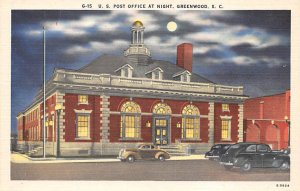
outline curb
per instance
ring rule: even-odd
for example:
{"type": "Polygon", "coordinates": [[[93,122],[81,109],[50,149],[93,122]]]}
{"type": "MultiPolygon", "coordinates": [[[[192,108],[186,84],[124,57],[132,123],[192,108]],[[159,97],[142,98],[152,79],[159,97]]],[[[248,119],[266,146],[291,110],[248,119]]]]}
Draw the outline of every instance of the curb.
{"type": "MultiPolygon", "coordinates": [[[[55,157],[47,158],[32,158],[24,154],[17,153],[13,153],[15,154],[24,157],[28,161],[24,161],[12,160],[12,156],[11,158],[11,162],[14,163],[96,163],[115,162],[120,162],[120,160],[116,158],[95,159],[84,159],[64,158],[53,158],[55,157]]],[[[183,161],[190,160],[208,160],[204,158],[204,155],[192,155],[190,156],[176,156],[172,157],[167,161],[176,161],[185,160],[183,161]]]]}

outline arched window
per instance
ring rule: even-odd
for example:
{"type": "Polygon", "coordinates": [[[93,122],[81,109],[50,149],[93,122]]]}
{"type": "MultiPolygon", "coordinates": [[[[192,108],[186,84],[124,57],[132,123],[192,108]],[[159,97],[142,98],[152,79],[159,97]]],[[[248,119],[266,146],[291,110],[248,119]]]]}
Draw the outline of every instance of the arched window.
{"type": "Polygon", "coordinates": [[[155,105],[153,109],[153,113],[156,114],[168,115],[172,113],[170,106],[166,105],[168,104],[163,103],[159,103],[155,105]]]}
{"type": "Polygon", "coordinates": [[[140,138],[141,116],[141,110],[139,105],[134,102],[130,101],[128,101],[123,104],[121,108],[121,122],[120,127],[121,125],[120,132],[120,137],[125,139],[128,138],[135,139],[140,138]]]}
{"type": "Polygon", "coordinates": [[[190,105],[185,106],[182,111],[182,139],[200,139],[200,114],[199,109],[195,106],[190,104],[190,105]]]}

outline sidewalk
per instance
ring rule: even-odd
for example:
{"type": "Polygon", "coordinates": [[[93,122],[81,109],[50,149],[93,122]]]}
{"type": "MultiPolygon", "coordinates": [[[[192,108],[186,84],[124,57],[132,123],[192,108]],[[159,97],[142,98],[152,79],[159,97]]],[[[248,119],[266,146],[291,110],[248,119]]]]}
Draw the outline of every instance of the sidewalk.
{"type": "MultiPolygon", "coordinates": [[[[16,163],[81,163],[87,162],[89,163],[93,162],[97,163],[102,162],[120,162],[120,160],[116,158],[31,158],[26,155],[18,153],[12,153],[11,156],[11,162],[16,163]]],[[[191,155],[189,156],[174,156],[167,160],[206,160],[204,157],[204,155],[191,155]]]]}

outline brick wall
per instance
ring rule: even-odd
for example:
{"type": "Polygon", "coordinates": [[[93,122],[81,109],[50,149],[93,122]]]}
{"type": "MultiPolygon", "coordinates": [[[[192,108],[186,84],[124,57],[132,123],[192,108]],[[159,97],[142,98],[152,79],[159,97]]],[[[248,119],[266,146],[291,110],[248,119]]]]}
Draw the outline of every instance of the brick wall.
{"type": "MultiPolygon", "coordinates": [[[[133,98],[132,101],[136,102],[140,107],[142,113],[147,113],[147,115],[142,115],[141,120],[141,137],[144,142],[152,142],[152,128],[146,127],[145,124],[149,121],[152,125],[152,112],[153,108],[156,104],[161,102],[161,99],[143,98],[133,98]]],[[[120,141],[120,114],[110,114],[110,142],[116,142],[120,141]]],[[[166,100],[163,100],[163,102],[170,106],[173,114],[177,114],[182,115],[182,109],[187,105],[191,103],[189,101],[171,100],[166,100]]],[[[178,122],[181,124],[181,116],[171,116],[171,142],[174,143],[177,139],[181,139],[181,128],[177,128],[176,126],[178,122]]],[[[123,103],[131,99],[122,97],[115,96],[110,96],[110,111],[115,112],[120,112],[121,107],[123,103]]],[[[201,142],[208,142],[208,118],[201,118],[200,123],[200,134],[201,142]]],[[[198,107],[199,111],[200,111],[200,115],[208,115],[208,102],[193,102],[192,104],[198,107]]],[[[191,142],[198,142],[196,141],[188,141],[191,142]]],[[[125,142],[127,141],[121,140],[125,142]]]]}
{"type": "Polygon", "coordinates": [[[65,100],[65,136],[64,138],[66,142],[75,142],[73,141],[82,142],[99,142],[100,140],[100,96],[88,95],[88,104],[79,104],[78,101],[78,94],[65,94],[64,98],[65,100]],[[76,115],[75,110],[92,110],[91,114],[90,115],[90,140],[76,140],[76,115]]]}
{"type": "Polygon", "coordinates": [[[229,111],[222,111],[222,103],[215,103],[214,114],[215,114],[214,127],[215,127],[214,134],[214,138],[215,142],[225,142],[221,140],[221,116],[231,116],[231,141],[228,142],[238,142],[238,118],[239,110],[238,112],[239,107],[238,104],[229,104],[229,111]]]}

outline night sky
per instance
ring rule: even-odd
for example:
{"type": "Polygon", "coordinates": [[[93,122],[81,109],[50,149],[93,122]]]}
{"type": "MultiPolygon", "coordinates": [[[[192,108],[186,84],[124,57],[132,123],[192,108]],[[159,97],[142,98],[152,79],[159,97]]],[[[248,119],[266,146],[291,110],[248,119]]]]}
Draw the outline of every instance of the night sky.
{"type": "Polygon", "coordinates": [[[43,25],[46,29],[46,78],[50,78],[55,68],[79,69],[102,54],[122,55],[130,43],[130,27],[135,20],[141,20],[145,27],[145,44],[150,49],[152,58],[166,60],[175,63],[176,59],[176,46],[181,43],[188,42],[194,44],[194,51],[193,72],[197,73],[216,83],[227,85],[239,85],[244,86],[246,95],[254,97],[281,93],[290,88],[290,11],[154,11],[28,11],[14,10],[12,14],[12,93],[11,104],[12,132],[16,132],[16,115],[30,105],[42,84],[43,48],[43,25]],[[177,22],[177,30],[173,32],[167,31],[166,24],[171,21],[177,22]]]}

